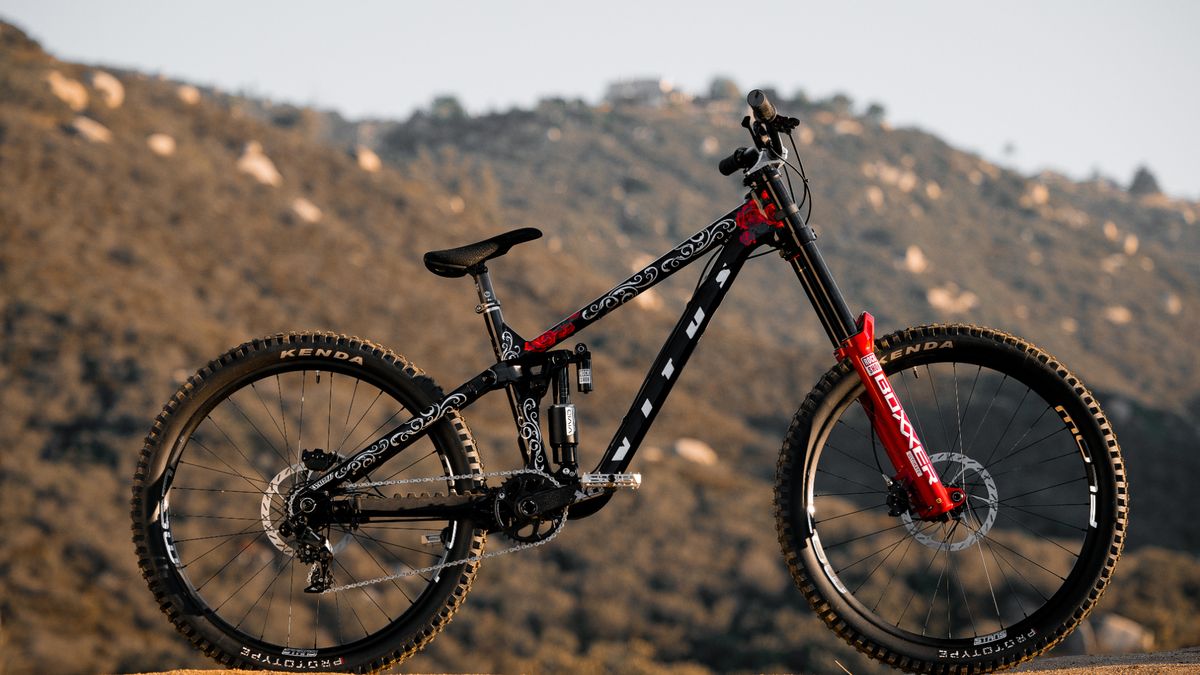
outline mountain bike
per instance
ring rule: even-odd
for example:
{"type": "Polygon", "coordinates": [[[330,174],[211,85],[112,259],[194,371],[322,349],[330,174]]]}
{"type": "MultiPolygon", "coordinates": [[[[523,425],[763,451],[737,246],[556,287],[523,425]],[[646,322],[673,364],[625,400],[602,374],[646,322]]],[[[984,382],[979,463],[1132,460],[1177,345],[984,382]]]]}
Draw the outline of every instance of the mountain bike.
{"type": "Polygon", "coordinates": [[[799,406],[782,445],[774,494],[779,543],[798,589],[829,628],[868,656],[912,672],[983,672],[1012,666],[1055,646],[1092,610],[1113,574],[1127,527],[1127,481],[1116,437],[1093,395],[1059,360],[1020,337],[971,325],[925,325],[877,337],[870,313],[852,315],[816,245],[806,176],[783,142],[798,125],[755,89],[743,124],[754,142],[720,161],[721,173],[744,175],[746,201],[542,334],[526,341],[506,322],[486,264],[541,233],[521,228],[476,243],[427,253],[423,262],[437,276],[473,278],[496,362],[447,394],[407,359],[367,340],[329,333],[281,334],[241,344],[197,371],[167,403],[147,436],[134,479],[131,517],[140,567],[163,611],[196,648],[230,666],[293,670],[375,671],[414,654],[442,630],[464,600],[483,559],[546,545],[571,521],[594,514],[618,494],[641,486],[641,476],[628,471],[638,448],[744,263],[758,253],[777,253],[793,270],[835,350],[836,362],[799,406]],[[592,390],[591,350],[584,344],[558,346],[686,266],[707,258],[707,268],[597,465],[582,470],[574,395],[592,390]],[[519,468],[488,472],[461,412],[482,396],[504,390],[515,421],[519,468]],[[499,548],[484,548],[490,535],[501,535],[499,548]]]}

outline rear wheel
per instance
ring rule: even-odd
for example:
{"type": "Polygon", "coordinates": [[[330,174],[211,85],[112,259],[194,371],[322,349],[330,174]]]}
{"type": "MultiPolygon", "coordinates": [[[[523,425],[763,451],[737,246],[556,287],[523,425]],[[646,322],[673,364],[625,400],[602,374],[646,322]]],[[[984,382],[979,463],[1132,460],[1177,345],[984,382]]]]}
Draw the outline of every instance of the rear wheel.
{"type": "Polygon", "coordinates": [[[895,473],[857,398],[865,391],[855,372],[844,362],[829,372],[807,398],[792,423],[778,463],[776,498],[780,542],[794,579],[815,610],[836,633],[872,657],[913,672],[976,672],[1006,668],[1043,652],[1064,638],[1091,610],[1110,579],[1124,541],[1127,513],[1125,474],[1117,441],[1101,409],[1086,388],[1052,356],[1022,340],[996,331],[968,326],[930,326],[905,330],[877,340],[875,350],[945,485],[961,487],[968,495],[965,506],[944,522],[926,522],[905,514],[889,515],[887,478],[895,473]]]}
{"type": "MultiPolygon", "coordinates": [[[[399,356],[362,340],[330,334],[293,334],[249,342],[228,352],[192,377],[168,403],[147,438],[136,473],[132,503],[134,539],[143,573],[166,615],[201,651],[232,667],[292,670],[375,670],[413,654],[441,630],[464,599],[476,572],[477,561],[423,572],[438,565],[481,555],[485,532],[467,520],[387,522],[327,526],[319,533],[329,541],[332,591],[306,594],[313,568],[311,554],[290,535],[284,517],[289,490],[319,475],[311,468],[314,454],[328,461],[346,457],[441,397],[435,384],[399,356]],[[388,581],[354,586],[380,577],[395,577],[388,581]]],[[[472,437],[461,417],[452,412],[423,438],[361,481],[428,479],[407,485],[353,489],[364,499],[402,491],[451,493],[468,490],[475,481],[447,478],[481,473],[472,437]]]]}

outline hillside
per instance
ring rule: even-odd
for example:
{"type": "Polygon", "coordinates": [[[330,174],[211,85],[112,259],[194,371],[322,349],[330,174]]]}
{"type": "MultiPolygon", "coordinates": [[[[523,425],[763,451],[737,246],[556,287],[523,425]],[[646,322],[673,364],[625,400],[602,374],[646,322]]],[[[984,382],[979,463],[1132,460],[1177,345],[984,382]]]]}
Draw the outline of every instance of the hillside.
{"type": "MultiPolygon", "coordinates": [[[[317,328],[367,336],[414,359],[444,385],[457,384],[488,364],[489,350],[469,282],[433,278],[420,264],[421,253],[522,225],[540,226],[548,237],[518,248],[492,267],[508,317],[528,336],[603,291],[645,257],[660,252],[738,202],[738,185],[714,171],[715,160],[738,143],[740,108],[721,100],[670,108],[611,108],[548,100],[536,109],[474,118],[420,116],[387,127],[370,141],[385,165],[358,162],[345,143],[367,132],[332,115],[244,100],[141,75],[57,61],[13,27],[0,24],[0,430],[7,442],[0,460],[0,503],[8,526],[0,562],[0,671],[127,672],[210,665],[173,633],[141,581],[128,537],[128,483],[142,437],[170,392],[206,360],[254,335],[317,328]]],[[[915,130],[895,130],[822,101],[780,103],[806,120],[801,149],[813,186],[823,248],[848,297],[875,312],[883,330],[936,319],[994,324],[1028,336],[1063,357],[1104,395],[1127,453],[1135,488],[1131,550],[1101,611],[1113,608],[1153,629],[1161,647],[1200,644],[1200,525],[1173,500],[1200,466],[1193,415],[1200,411],[1200,360],[1192,343],[1200,286],[1198,205],[1134,197],[1112,185],[1013,175],[915,130]]],[[[767,257],[753,263],[714,324],[647,445],[667,449],[680,437],[698,437],[717,449],[720,463],[705,467],[664,452],[637,460],[647,486],[530,555],[489,560],[462,614],[407,670],[496,671],[774,671],[839,672],[835,660],[857,673],[876,669],[826,630],[791,587],[776,544],[769,492],[780,437],[802,396],[831,361],[828,346],[788,270],[767,257]]],[[[597,392],[580,402],[585,459],[606,439],[696,276],[687,271],[649,302],[627,308],[583,336],[596,353],[597,392]]],[[[497,398],[467,411],[491,469],[514,462],[506,404],[497,398]]]]}

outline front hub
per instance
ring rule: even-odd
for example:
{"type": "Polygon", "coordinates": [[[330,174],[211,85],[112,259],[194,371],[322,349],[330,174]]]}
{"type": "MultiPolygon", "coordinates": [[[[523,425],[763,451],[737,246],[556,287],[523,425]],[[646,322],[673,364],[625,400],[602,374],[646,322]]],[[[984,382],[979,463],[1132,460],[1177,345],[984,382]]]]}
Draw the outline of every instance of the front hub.
{"type": "Polygon", "coordinates": [[[956,485],[971,486],[972,491],[968,492],[958,488],[947,488],[948,492],[961,495],[959,506],[949,512],[946,524],[939,526],[931,525],[914,518],[910,511],[904,511],[900,516],[907,531],[921,544],[931,549],[957,551],[970,547],[987,535],[995,523],[999,507],[998,493],[994,479],[983,465],[962,453],[940,452],[929,457],[946,481],[956,485]]]}

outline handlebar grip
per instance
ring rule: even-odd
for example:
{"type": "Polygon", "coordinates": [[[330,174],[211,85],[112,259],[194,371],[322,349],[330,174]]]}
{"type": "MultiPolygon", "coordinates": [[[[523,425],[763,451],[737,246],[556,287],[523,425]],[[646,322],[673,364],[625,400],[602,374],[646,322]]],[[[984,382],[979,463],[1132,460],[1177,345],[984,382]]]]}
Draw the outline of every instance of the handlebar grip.
{"type": "Polygon", "coordinates": [[[720,161],[718,167],[721,174],[725,176],[731,175],[739,170],[747,168],[751,165],[747,162],[754,160],[754,154],[744,147],[738,147],[731,155],[720,161]]]}
{"type": "Polygon", "coordinates": [[[764,122],[768,122],[776,118],[777,112],[774,106],[768,99],[765,93],[759,89],[754,89],[747,95],[747,102],[754,112],[757,119],[764,122]]]}

